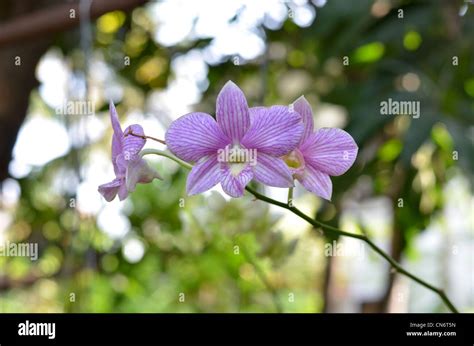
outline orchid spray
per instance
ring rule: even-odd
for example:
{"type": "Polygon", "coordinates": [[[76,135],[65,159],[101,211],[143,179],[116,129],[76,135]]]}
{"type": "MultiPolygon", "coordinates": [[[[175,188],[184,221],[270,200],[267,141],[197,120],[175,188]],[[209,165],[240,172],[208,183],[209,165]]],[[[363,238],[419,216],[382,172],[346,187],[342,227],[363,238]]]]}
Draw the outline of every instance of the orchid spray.
{"type": "Polygon", "coordinates": [[[135,124],[122,131],[114,105],[110,104],[110,113],[113,131],[112,146],[112,161],[116,179],[99,187],[99,192],[110,202],[117,194],[122,201],[134,190],[137,183],[148,183],[156,178],[161,179],[157,172],[148,166],[143,156],[153,154],[168,158],[191,170],[187,178],[186,190],[189,195],[199,194],[219,184],[225,193],[234,198],[243,197],[245,190],[259,200],[283,208],[303,219],[317,229],[321,229],[328,234],[356,238],[366,243],[389,263],[395,271],[410,278],[438,295],[452,312],[458,311],[443,291],[404,269],[401,265],[372,241],[367,235],[348,232],[324,223],[305,214],[293,204],[292,193],[295,181],[299,182],[304,188],[322,198],[330,201],[332,194],[332,183],[330,177],[344,174],[355,162],[359,148],[351,135],[340,129],[325,128],[314,130],[313,118],[311,106],[303,96],[289,106],[249,107],[243,91],[231,80],[224,85],[216,100],[216,117],[197,112],[184,115],[170,124],[163,141],[145,135],[142,126],[135,124]],[[247,184],[253,180],[264,185],[288,189],[288,202],[278,201],[252,189],[247,184]],[[149,137],[167,146],[169,150],[142,149],[149,137]]]}

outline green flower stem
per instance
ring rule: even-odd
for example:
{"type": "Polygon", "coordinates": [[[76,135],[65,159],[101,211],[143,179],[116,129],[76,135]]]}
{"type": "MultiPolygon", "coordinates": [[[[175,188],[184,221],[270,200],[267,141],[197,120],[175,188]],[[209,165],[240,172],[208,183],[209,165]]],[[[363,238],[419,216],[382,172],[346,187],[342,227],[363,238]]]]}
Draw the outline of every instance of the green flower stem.
{"type": "Polygon", "coordinates": [[[291,187],[288,190],[288,199],[287,197],[288,202],[288,206],[293,206],[293,189],[295,188],[291,187]]]}
{"type": "Polygon", "coordinates": [[[356,238],[365,242],[376,252],[381,256],[398,272],[408,277],[437,294],[452,312],[458,313],[458,311],[447,296],[443,290],[432,285],[404,269],[403,270],[402,266],[389,255],[380,248],[371,240],[365,235],[363,235],[346,232],[335,227],[326,224],[312,218],[302,212],[291,204],[286,204],[275,200],[261,194],[247,186],[246,190],[260,200],[280,207],[290,211],[303,219],[313,226],[321,228],[326,232],[342,236],[348,236],[346,237],[356,238]]]}
{"type": "Polygon", "coordinates": [[[172,154],[168,151],[166,151],[155,149],[143,149],[140,153],[141,156],[150,155],[152,154],[165,157],[174,161],[183,167],[187,169],[191,169],[192,165],[178,158],[172,154]]]}

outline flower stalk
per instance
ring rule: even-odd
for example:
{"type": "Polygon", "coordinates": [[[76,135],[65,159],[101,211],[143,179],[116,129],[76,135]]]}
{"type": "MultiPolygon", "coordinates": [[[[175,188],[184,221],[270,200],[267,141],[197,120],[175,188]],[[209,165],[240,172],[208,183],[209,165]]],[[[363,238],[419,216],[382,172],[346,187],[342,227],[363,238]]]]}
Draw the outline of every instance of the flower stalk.
{"type": "Polygon", "coordinates": [[[151,136],[134,133],[130,128],[129,131],[123,135],[126,136],[130,135],[132,136],[141,138],[147,140],[145,139],[150,139],[160,143],[166,145],[166,142],[163,140],[151,136]]]}
{"type": "Polygon", "coordinates": [[[181,166],[187,169],[191,169],[193,166],[190,164],[178,158],[172,154],[170,152],[156,149],[144,149],[140,152],[140,156],[142,157],[146,155],[150,155],[152,154],[164,157],[172,160],[179,164],[181,166]]]}
{"type": "Polygon", "coordinates": [[[286,204],[275,200],[261,194],[247,186],[246,190],[252,194],[255,198],[265,202],[288,210],[306,221],[313,226],[322,229],[327,233],[354,238],[361,240],[368,244],[371,248],[381,256],[398,272],[408,277],[423,286],[437,294],[447,306],[451,312],[455,313],[459,312],[447,296],[443,290],[432,285],[420,278],[404,269],[398,262],[380,248],[371,240],[365,235],[350,233],[316,220],[305,214],[297,208],[291,203],[286,204]]]}
{"type": "Polygon", "coordinates": [[[287,202],[288,206],[293,206],[293,189],[295,188],[291,187],[288,190],[288,195],[287,202]]]}

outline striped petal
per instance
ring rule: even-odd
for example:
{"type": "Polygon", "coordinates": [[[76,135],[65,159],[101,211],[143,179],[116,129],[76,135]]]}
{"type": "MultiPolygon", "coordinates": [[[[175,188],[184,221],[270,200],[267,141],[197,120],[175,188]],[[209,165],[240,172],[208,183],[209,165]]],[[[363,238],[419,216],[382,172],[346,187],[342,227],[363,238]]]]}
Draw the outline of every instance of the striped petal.
{"type": "Polygon", "coordinates": [[[313,115],[312,110],[310,105],[303,95],[293,103],[294,111],[298,112],[302,118],[302,121],[304,126],[304,130],[303,134],[301,138],[301,143],[305,141],[309,136],[309,135],[313,133],[314,125],[313,115]]]}
{"type": "Polygon", "coordinates": [[[284,156],[293,150],[299,143],[303,130],[303,126],[300,115],[296,112],[292,111],[286,106],[273,106],[269,108],[259,108],[253,111],[254,112],[252,125],[242,140],[242,145],[250,149],[256,149],[260,152],[274,156],[284,156]]]}
{"type": "Polygon", "coordinates": [[[188,114],[181,117],[174,121],[170,126],[166,134],[166,142],[169,148],[175,155],[184,160],[190,162],[195,162],[205,156],[209,155],[216,154],[217,150],[226,146],[230,141],[220,128],[212,116],[208,114],[196,112],[188,114]]]}
{"type": "Polygon", "coordinates": [[[263,112],[265,112],[266,107],[260,106],[256,106],[258,107],[253,107],[249,108],[250,122],[252,124],[254,122],[255,118],[259,114],[263,112]]]}
{"type": "Polygon", "coordinates": [[[257,163],[253,170],[254,172],[254,179],[259,182],[269,186],[280,187],[290,187],[294,186],[292,175],[291,171],[286,164],[282,159],[273,157],[269,155],[261,153],[257,153],[257,163]]]}
{"type": "Polygon", "coordinates": [[[123,133],[119,121],[115,106],[112,102],[110,102],[109,109],[110,117],[113,130],[112,145],[112,159],[115,175],[124,174],[120,167],[116,165],[117,156],[122,153],[122,141],[123,133]]]}
{"type": "Polygon", "coordinates": [[[122,201],[126,199],[128,197],[129,193],[128,189],[126,188],[126,184],[124,183],[119,187],[118,194],[119,200],[122,201]]]}
{"type": "Polygon", "coordinates": [[[221,171],[220,164],[217,159],[217,155],[215,154],[209,157],[204,159],[193,167],[187,179],[187,187],[186,187],[188,195],[193,195],[201,193],[210,189],[218,183],[221,179],[222,175],[221,171]]]}
{"type": "Polygon", "coordinates": [[[136,134],[134,135],[144,136],[144,131],[142,127],[138,124],[134,124],[126,128],[124,132],[123,142],[123,156],[124,160],[128,162],[136,160],[140,151],[144,146],[146,142],[146,139],[132,135],[131,133],[136,134]]]}
{"type": "Polygon", "coordinates": [[[112,126],[114,133],[115,134],[120,137],[122,137],[123,134],[118,117],[118,115],[115,106],[112,101],[110,101],[109,106],[109,110],[111,121],[112,126]]]}
{"type": "Polygon", "coordinates": [[[236,173],[235,168],[239,165],[231,164],[225,164],[222,168],[222,176],[221,185],[223,189],[226,193],[232,197],[239,197],[243,196],[245,187],[253,178],[253,174],[252,167],[248,164],[237,172],[236,173]]]}
{"type": "Polygon", "coordinates": [[[310,165],[306,165],[303,175],[296,177],[300,182],[308,191],[312,192],[321,197],[327,200],[331,200],[332,192],[332,183],[328,174],[322,172],[316,169],[310,165]]]}
{"type": "Polygon", "coordinates": [[[352,137],[346,132],[340,129],[334,128],[323,128],[310,135],[304,143],[300,146],[300,150],[304,156],[306,163],[310,164],[316,169],[332,176],[337,176],[343,174],[351,167],[355,160],[357,155],[358,149],[357,145],[352,137]]]}
{"type": "Polygon", "coordinates": [[[216,105],[216,116],[217,122],[223,131],[229,138],[233,144],[238,144],[247,131],[250,125],[250,118],[248,105],[245,96],[239,87],[231,81],[228,81],[218,95],[216,105]]]}
{"type": "Polygon", "coordinates": [[[119,189],[123,183],[123,179],[114,179],[114,180],[108,183],[100,185],[98,188],[99,193],[102,194],[105,199],[105,200],[109,202],[113,200],[117,194],[119,190],[119,189]]]}

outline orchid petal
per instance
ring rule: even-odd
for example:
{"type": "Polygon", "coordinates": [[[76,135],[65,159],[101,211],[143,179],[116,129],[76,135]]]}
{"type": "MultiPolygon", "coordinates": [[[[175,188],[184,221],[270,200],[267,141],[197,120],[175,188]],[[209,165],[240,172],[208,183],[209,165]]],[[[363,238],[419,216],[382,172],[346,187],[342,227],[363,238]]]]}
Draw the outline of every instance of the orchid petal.
{"type": "Polygon", "coordinates": [[[239,197],[243,196],[245,186],[251,181],[253,177],[253,173],[251,165],[247,165],[236,174],[233,170],[232,165],[238,166],[234,164],[227,164],[223,166],[221,171],[222,175],[221,185],[223,189],[226,193],[232,197],[239,197]]]}
{"type": "Polygon", "coordinates": [[[327,200],[331,200],[332,190],[332,183],[328,174],[322,172],[316,169],[310,165],[307,165],[304,172],[302,176],[296,176],[300,182],[308,191],[312,192],[321,197],[327,200]]]}
{"type": "Polygon", "coordinates": [[[143,127],[137,124],[130,125],[132,126],[127,127],[124,133],[123,144],[123,153],[125,161],[133,161],[137,159],[140,151],[144,146],[147,140],[144,137],[144,132],[143,127]],[[137,137],[141,135],[143,137],[137,137]]]}
{"type": "Polygon", "coordinates": [[[113,200],[117,194],[121,185],[122,185],[123,181],[122,179],[114,179],[114,180],[108,183],[100,185],[98,188],[99,193],[102,194],[105,199],[105,200],[109,202],[113,200]]]}
{"type": "Polygon", "coordinates": [[[220,164],[217,159],[217,155],[213,155],[199,162],[194,166],[188,176],[187,180],[187,184],[186,188],[189,195],[193,195],[201,193],[208,190],[217,184],[220,180],[222,175],[221,170],[220,164]]]}
{"type": "Polygon", "coordinates": [[[287,106],[273,106],[269,108],[263,108],[255,110],[254,120],[251,126],[240,143],[247,148],[256,149],[260,152],[274,156],[284,156],[293,150],[299,143],[303,130],[303,125],[301,121],[301,116],[296,112],[291,112],[287,106]]]}
{"type": "Polygon", "coordinates": [[[249,108],[250,122],[251,125],[254,121],[256,116],[262,112],[265,112],[266,107],[260,106],[256,106],[258,107],[253,107],[249,108]]]}
{"type": "Polygon", "coordinates": [[[269,186],[280,187],[290,187],[294,186],[292,175],[291,171],[286,164],[282,159],[273,157],[269,155],[263,153],[259,153],[257,157],[257,163],[253,170],[254,172],[254,179],[259,182],[269,186]]]}
{"type": "Polygon", "coordinates": [[[239,143],[247,131],[250,125],[250,118],[248,105],[245,96],[240,88],[231,81],[228,81],[218,95],[216,105],[216,116],[217,122],[223,131],[229,138],[233,144],[239,143]]]}
{"type": "Polygon", "coordinates": [[[112,126],[114,133],[121,137],[123,134],[120,123],[119,121],[117,112],[115,106],[112,101],[110,101],[109,108],[109,110],[111,121],[112,126]]]}
{"type": "Polygon", "coordinates": [[[300,96],[293,104],[294,110],[300,114],[304,127],[304,131],[300,143],[302,143],[309,135],[313,133],[314,125],[313,115],[312,110],[310,105],[304,96],[300,96]]]}
{"type": "Polygon", "coordinates": [[[190,162],[197,161],[203,157],[208,155],[215,154],[217,150],[226,146],[230,141],[224,134],[214,119],[209,114],[196,112],[188,114],[181,117],[174,121],[169,128],[166,134],[166,142],[170,151],[183,160],[190,162]]]}
{"type": "Polygon", "coordinates": [[[118,191],[119,200],[122,201],[126,199],[128,197],[129,193],[128,189],[126,187],[125,181],[120,187],[118,191]]]}
{"type": "Polygon", "coordinates": [[[151,182],[154,178],[162,179],[158,173],[152,168],[148,164],[144,159],[140,158],[129,162],[127,167],[126,176],[126,187],[129,192],[133,192],[135,189],[137,183],[147,183],[151,182]]]}
{"type": "Polygon", "coordinates": [[[333,176],[338,176],[344,173],[351,167],[355,160],[357,155],[358,149],[357,145],[352,137],[346,132],[340,129],[334,128],[323,128],[310,135],[304,143],[300,146],[300,150],[303,154],[306,162],[310,164],[316,169],[333,176]]]}
{"type": "Polygon", "coordinates": [[[113,130],[112,145],[112,160],[115,174],[117,175],[121,172],[119,167],[116,164],[116,159],[119,154],[122,153],[122,141],[123,133],[119,121],[115,106],[112,102],[110,102],[109,109],[110,116],[113,130]]]}

